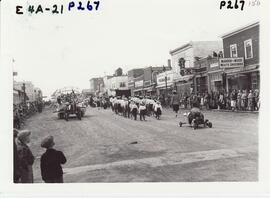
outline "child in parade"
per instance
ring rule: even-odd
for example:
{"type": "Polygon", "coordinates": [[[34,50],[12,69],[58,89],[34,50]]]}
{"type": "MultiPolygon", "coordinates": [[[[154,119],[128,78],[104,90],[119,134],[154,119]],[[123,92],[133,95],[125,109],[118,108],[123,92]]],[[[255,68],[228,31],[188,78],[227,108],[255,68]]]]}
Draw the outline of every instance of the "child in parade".
{"type": "Polygon", "coordinates": [[[162,113],[162,107],[160,102],[158,100],[154,106],[154,112],[157,119],[159,120],[162,113]]]}
{"type": "Polygon", "coordinates": [[[134,120],[137,120],[138,108],[138,107],[135,103],[134,101],[131,101],[130,105],[130,109],[132,117],[134,120]]]}
{"type": "Polygon", "coordinates": [[[146,108],[145,103],[143,102],[141,102],[139,106],[139,110],[140,118],[141,122],[143,119],[145,122],[146,108]]]}

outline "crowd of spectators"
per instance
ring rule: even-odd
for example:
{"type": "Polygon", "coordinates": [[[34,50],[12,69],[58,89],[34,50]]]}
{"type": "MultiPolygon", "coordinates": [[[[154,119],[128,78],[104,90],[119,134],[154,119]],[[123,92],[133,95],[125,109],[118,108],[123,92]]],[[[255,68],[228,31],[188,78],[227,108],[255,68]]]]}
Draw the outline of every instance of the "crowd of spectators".
{"type": "Polygon", "coordinates": [[[222,91],[216,92],[212,92],[208,93],[208,92],[196,94],[189,94],[185,93],[181,95],[180,96],[180,104],[182,108],[191,108],[195,105],[200,108],[203,109],[209,110],[210,109],[218,109],[237,111],[258,111],[260,107],[260,103],[259,90],[255,89],[257,90],[233,90],[230,92],[222,91]]]}
{"type": "Polygon", "coordinates": [[[18,104],[13,104],[13,127],[17,129],[20,129],[22,124],[23,124],[26,119],[38,112],[41,113],[43,108],[43,104],[42,101],[35,101],[33,102],[22,102],[18,104]]]}

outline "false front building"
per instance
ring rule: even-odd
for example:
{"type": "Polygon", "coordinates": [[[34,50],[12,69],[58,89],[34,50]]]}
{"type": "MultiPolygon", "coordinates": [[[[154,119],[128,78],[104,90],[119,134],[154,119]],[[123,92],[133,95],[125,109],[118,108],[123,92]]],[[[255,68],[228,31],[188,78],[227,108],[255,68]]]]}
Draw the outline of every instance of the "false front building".
{"type": "MultiPolygon", "coordinates": [[[[172,67],[174,75],[174,83],[178,93],[182,94],[186,93],[187,94],[194,92],[194,88],[196,87],[196,81],[194,81],[195,73],[194,67],[195,63],[194,62],[199,59],[206,57],[213,54],[213,52],[218,53],[222,50],[222,41],[192,41],[180,47],[170,51],[171,58],[172,62],[172,67]]],[[[207,84],[207,79],[203,77],[199,83],[207,84]]]]}
{"type": "Polygon", "coordinates": [[[226,80],[225,86],[227,91],[231,92],[230,91],[234,89],[240,90],[244,90],[259,89],[260,85],[259,62],[259,32],[260,26],[258,21],[253,23],[245,26],[232,31],[222,36],[223,41],[224,53],[224,59],[220,59],[220,68],[223,68],[226,80]]]}

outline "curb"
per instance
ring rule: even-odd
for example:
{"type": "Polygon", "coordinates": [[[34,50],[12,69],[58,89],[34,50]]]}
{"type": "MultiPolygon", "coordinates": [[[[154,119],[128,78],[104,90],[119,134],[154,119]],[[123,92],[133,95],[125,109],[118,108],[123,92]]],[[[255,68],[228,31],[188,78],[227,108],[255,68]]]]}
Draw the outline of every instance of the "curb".
{"type": "Polygon", "coordinates": [[[252,113],[257,114],[260,112],[258,111],[239,111],[225,110],[211,109],[213,110],[205,110],[208,111],[221,112],[225,112],[240,113],[252,113]]]}

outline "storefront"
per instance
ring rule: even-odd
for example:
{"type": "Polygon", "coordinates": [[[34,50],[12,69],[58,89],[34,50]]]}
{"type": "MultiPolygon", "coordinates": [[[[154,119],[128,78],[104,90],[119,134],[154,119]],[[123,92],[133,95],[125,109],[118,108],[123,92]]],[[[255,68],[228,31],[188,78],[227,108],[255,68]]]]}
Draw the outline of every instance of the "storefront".
{"type": "Polygon", "coordinates": [[[134,96],[139,95],[144,95],[143,84],[144,86],[144,81],[142,80],[138,80],[134,82],[134,86],[133,95],[136,95],[134,96]]]}
{"type": "Polygon", "coordinates": [[[177,93],[181,95],[187,94],[188,95],[192,93],[194,93],[195,89],[194,78],[196,76],[192,75],[186,75],[184,76],[180,76],[179,78],[175,79],[175,82],[177,93]]]}
{"type": "Polygon", "coordinates": [[[205,74],[205,76],[197,77],[195,79],[195,93],[203,93],[208,92],[208,78],[205,74]]]}
{"type": "Polygon", "coordinates": [[[169,71],[168,71],[161,73],[157,75],[157,82],[156,91],[158,96],[163,95],[167,95],[171,94],[174,87],[173,78],[174,80],[174,74],[172,70],[171,70],[169,71]]]}
{"type": "Polygon", "coordinates": [[[200,94],[204,93],[208,91],[208,80],[207,69],[206,60],[204,65],[201,64],[197,66],[196,62],[194,70],[195,74],[194,81],[194,92],[195,94],[200,93],[200,94]]]}
{"type": "Polygon", "coordinates": [[[252,67],[248,66],[243,68],[232,69],[225,71],[226,73],[226,90],[230,92],[231,91],[234,89],[239,90],[251,90],[260,89],[260,83],[259,85],[260,80],[260,76],[258,68],[258,66],[254,66],[252,67]]]}
{"type": "Polygon", "coordinates": [[[224,84],[222,74],[223,73],[222,70],[215,70],[217,71],[208,72],[209,84],[210,85],[209,88],[209,92],[214,91],[212,92],[217,92],[221,91],[224,87],[224,84]]]}
{"type": "Polygon", "coordinates": [[[260,62],[260,55],[259,51],[260,47],[260,26],[259,21],[255,22],[239,28],[222,36],[223,44],[224,58],[221,59],[220,66],[224,68],[225,77],[226,81],[226,91],[230,91],[234,89],[239,90],[251,90],[260,89],[260,74],[259,70],[260,62]]]}

